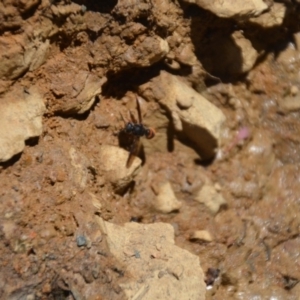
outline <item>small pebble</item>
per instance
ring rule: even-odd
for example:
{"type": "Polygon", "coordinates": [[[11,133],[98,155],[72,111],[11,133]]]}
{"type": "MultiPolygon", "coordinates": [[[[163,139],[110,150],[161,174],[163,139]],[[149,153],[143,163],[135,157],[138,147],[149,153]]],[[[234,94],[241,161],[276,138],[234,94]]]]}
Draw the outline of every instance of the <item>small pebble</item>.
{"type": "Polygon", "coordinates": [[[76,238],[76,240],[77,246],[80,247],[85,246],[87,245],[87,241],[85,237],[86,236],[80,235],[76,238]]]}
{"type": "Polygon", "coordinates": [[[158,188],[153,188],[157,190],[157,195],[155,200],[153,204],[155,209],[160,212],[165,214],[177,211],[181,208],[182,204],[176,197],[171,185],[169,182],[164,182],[166,183],[162,183],[158,188]]]}
{"type": "Polygon", "coordinates": [[[190,234],[190,238],[188,238],[192,241],[198,241],[207,242],[211,242],[213,241],[213,237],[211,236],[210,232],[209,232],[205,230],[197,230],[199,231],[195,231],[190,234]]]}
{"type": "Polygon", "coordinates": [[[293,85],[293,87],[292,85],[290,89],[290,93],[292,96],[296,96],[298,94],[299,90],[297,86],[293,85]]]}

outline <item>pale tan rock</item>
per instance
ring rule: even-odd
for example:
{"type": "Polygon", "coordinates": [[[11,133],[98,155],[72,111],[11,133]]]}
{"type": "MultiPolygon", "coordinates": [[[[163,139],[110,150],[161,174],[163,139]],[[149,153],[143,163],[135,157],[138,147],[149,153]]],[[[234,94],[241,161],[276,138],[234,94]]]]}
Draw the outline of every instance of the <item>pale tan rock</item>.
{"type": "Polygon", "coordinates": [[[299,93],[299,88],[297,86],[293,85],[292,85],[290,89],[290,95],[294,97],[299,93]]]}
{"type": "Polygon", "coordinates": [[[19,1],[20,5],[20,6],[22,10],[22,12],[27,11],[39,3],[39,0],[21,0],[19,1]]]}
{"type": "Polygon", "coordinates": [[[94,194],[90,192],[89,191],[90,198],[91,196],[91,201],[94,207],[98,212],[101,211],[102,205],[101,200],[94,194]]]}
{"type": "Polygon", "coordinates": [[[233,42],[237,45],[241,52],[240,53],[242,60],[242,64],[240,68],[240,73],[245,73],[251,70],[253,67],[258,57],[258,53],[254,48],[249,40],[244,37],[241,31],[237,31],[232,34],[233,42]]]}
{"type": "Polygon", "coordinates": [[[280,106],[280,111],[286,113],[300,110],[300,94],[294,96],[290,95],[289,95],[283,98],[278,101],[280,106]]]}
{"type": "Polygon", "coordinates": [[[129,47],[123,55],[122,58],[125,61],[130,65],[133,65],[141,67],[145,67],[150,66],[155,63],[162,59],[169,51],[169,46],[167,41],[157,36],[147,37],[139,44],[129,47]]]}
{"type": "Polygon", "coordinates": [[[181,63],[186,65],[193,66],[199,63],[197,58],[195,54],[194,53],[194,48],[193,50],[191,44],[186,44],[188,45],[184,45],[177,54],[175,58],[177,61],[181,63]]]}
{"type": "Polygon", "coordinates": [[[215,106],[198,93],[179,78],[164,71],[162,71],[159,76],[155,78],[150,82],[140,87],[141,92],[145,98],[157,100],[161,105],[169,111],[172,116],[174,126],[176,130],[181,131],[191,140],[194,142],[201,155],[202,158],[210,158],[215,155],[215,151],[219,142],[221,128],[225,120],[225,117],[221,110],[215,106]]]}
{"type": "Polygon", "coordinates": [[[222,18],[236,18],[240,19],[243,18],[247,18],[260,15],[264,11],[269,8],[263,0],[226,0],[222,1],[218,0],[185,0],[185,2],[194,3],[202,8],[210,11],[214,14],[222,18]]]}
{"type": "Polygon", "coordinates": [[[209,210],[212,214],[217,214],[220,209],[222,205],[226,205],[226,201],[220,193],[216,191],[215,187],[207,182],[197,194],[195,198],[195,200],[199,202],[204,204],[209,210]]]}
{"type": "Polygon", "coordinates": [[[87,158],[73,147],[70,147],[69,152],[69,154],[71,161],[72,168],[70,173],[72,180],[74,184],[78,189],[81,193],[84,190],[87,184],[88,178],[88,162],[87,158]]]}
{"type": "Polygon", "coordinates": [[[184,98],[182,97],[178,97],[180,98],[176,98],[176,102],[178,107],[181,109],[187,109],[191,107],[193,105],[194,99],[193,97],[188,97],[184,98]]]}
{"type": "Polygon", "coordinates": [[[86,71],[80,70],[78,66],[72,64],[71,60],[67,65],[68,59],[64,54],[59,54],[54,60],[54,65],[50,60],[47,67],[52,69],[61,61],[65,58],[65,61],[61,64],[65,64],[65,68],[59,67],[59,71],[56,73],[49,73],[49,88],[53,93],[55,95],[61,99],[57,101],[53,110],[68,114],[73,113],[81,114],[90,109],[94,102],[97,95],[101,93],[102,89],[102,85],[106,82],[106,77],[101,78],[86,71]]]}
{"type": "Polygon", "coordinates": [[[135,176],[138,172],[141,166],[141,161],[139,157],[135,157],[132,164],[128,169],[126,165],[129,154],[129,152],[119,147],[110,145],[101,145],[99,148],[99,158],[100,168],[103,173],[106,180],[112,184],[117,191],[121,190],[130,184],[135,176]]]}
{"type": "Polygon", "coordinates": [[[175,70],[179,70],[181,67],[181,65],[176,61],[174,59],[166,58],[164,61],[165,64],[171,69],[175,70]]]}
{"type": "Polygon", "coordinates": [[[51,7],[50,7],[52,11],[55,16],[64,16],[69,15],[73,13],[75,14],[81,12],[82,10],[82,6],[74,3],[71,4],[67,5],[51,5],[51,7]]]}
{"type": "Polygon", "coordinates": [[[170,182],[165,182],[158,187],[157,192],[158,193],[155,199],[154,204],[154,208],[158,211],[164,213],[169,213],[180,209],[182,205],[182,204],[176,197],[173,190],[171,185],[170,182]]]}
{"type": "Polygon", "coordinates": [[[84,84],[83,90],[78,94],[76,98],[77,100],[77,105],[72,108],[72,110],[74,110],[79,114],[81,114],[89,110],[93,104],[94,104],[96,95],[100,94],[102,90],[102,85],[106,82],[106,78],[104,78],[100,79],[99,77],[89,74],[84,84]]]}
{"type": "Polygon", "coordinates": [[[293,40],[295,41],[295,45],[297,50],[300,49],[300,32],[298,32],[293,35],[293,40]]]}
{"type": "Polygon", "coordinates": [[[17,78],[29,70],[33,70],[39,67],[45,62],[50,44],[48,40],[40,41],[38,38],[31,41],[24,35],[14,35],[14,38],[4,36],[0,36],[0,79],[13,79],[17,78]]]}
{"type": "Polygon", "coordinates": [[[205,230],[198,230],[191,233],[189,239],[193,241],[212,242],[213,240],[213,238],[209,231],[205,230]]]}
{"type": "Polygon", "coordinates": [[[0,161],[3,162],[8,160],[16,154],[22,152],[25,146],[25,140],[41,135],[43,129],[42,124],[42,116],[45,111],[45,106],[42,97],[37,89],[33,87],[29,88],[26,93],[21,86],[15,85],[12,90],[5,94],[1,95],[0,102],[0,161]]]}
{"type": "Polygon", "coordinates": [[[198,256],[192,254],[174,245],[174,230],[171,225],[162,223],[149,224],[127,223],[123,226],[119,226],[111,223],[105,222],[99,217],[98,222],[103,233],[106,234],[108,246],[112,254],[127,267],[127,273],[131,279],[130,281],[120,285],[126,295],[127,299],[141,299],[145,300],[160,299],[179,299],[184,300],[191,299],[204,300],[206,287],[204,281],[204,276],[200,265],[198,256]]]}
{"type": "Polygon", "coordinates": [[[287,8],[285,4],[283,3],[276,3],[275,1],[268,11],[255,18],[251,18],[249,22],[257,24],[264,28],[268,28],[282,25],[285,17],[287,8]]]}

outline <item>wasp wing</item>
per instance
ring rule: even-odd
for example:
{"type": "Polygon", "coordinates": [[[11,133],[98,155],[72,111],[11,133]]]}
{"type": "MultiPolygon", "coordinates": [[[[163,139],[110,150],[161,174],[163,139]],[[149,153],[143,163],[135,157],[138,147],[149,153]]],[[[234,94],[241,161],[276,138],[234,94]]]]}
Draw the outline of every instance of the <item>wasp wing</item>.
{"type": "Polygon", "coordinates": [[[127,160],[126,167],[129,168],[132,164],[134,160],[135,157],[138,156],[140,150],[141,144],[140,139],[141,138],[133,136],[134,139],[130,147],[130,151],[129,156],[127,160]]]}

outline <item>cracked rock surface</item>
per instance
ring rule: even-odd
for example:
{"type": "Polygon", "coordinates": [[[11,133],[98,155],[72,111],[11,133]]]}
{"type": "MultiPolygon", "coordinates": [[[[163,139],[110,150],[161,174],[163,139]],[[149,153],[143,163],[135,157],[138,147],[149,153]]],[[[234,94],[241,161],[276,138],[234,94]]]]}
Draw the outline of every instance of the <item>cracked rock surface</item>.
{"type": "Polygon", "coordinates": [[[299,236],[300,108],[299,1],[286,1],[130,0],[90,1],[83,0],[2,0],[0,7],[0,299],[121,299],[284,299],[299,300],[300,286],[299,236]]]}

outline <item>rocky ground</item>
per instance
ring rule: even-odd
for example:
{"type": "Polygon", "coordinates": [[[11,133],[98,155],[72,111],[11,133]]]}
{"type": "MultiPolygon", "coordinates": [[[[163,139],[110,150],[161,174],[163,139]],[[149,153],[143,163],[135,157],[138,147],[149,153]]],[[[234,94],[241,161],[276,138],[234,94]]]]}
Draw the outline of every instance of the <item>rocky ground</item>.
{"type": "Polygon", "coordinates": [[[247,0],[239,1],[186,0],[107,0],[103,1],[67,0],[5,0],[0,3],[0,251],[0,299],[145,299],[299,299],[300,289],[300,183],[300,72],[300,1],[247,0]],[[138,117],[137,103],[140,107],[143,125],[156,130],[153,140],[142,137],[140,150],[128,166],[129,151],[133,146],[133,137],[121,131],[126,122],[138,117]]]}

